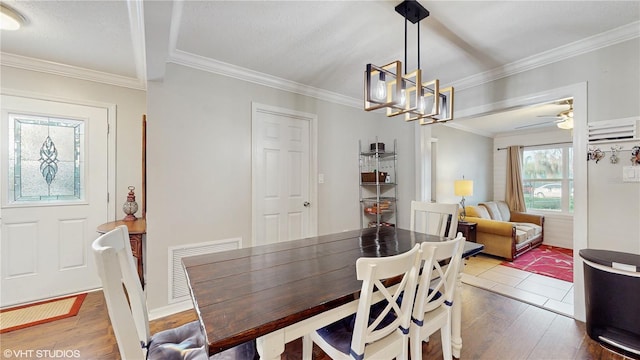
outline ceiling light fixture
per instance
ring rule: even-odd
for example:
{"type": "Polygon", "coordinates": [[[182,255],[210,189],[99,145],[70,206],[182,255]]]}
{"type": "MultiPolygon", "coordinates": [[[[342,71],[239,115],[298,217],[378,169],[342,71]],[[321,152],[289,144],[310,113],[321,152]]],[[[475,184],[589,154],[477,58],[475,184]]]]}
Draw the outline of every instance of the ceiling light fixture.
{"type": "Polygon", "coordinates": [[[574,113],[573,108],[573,102],[571,99],[566,102],[569,104],[570,108],[567,110],[560,112],[557,116],[561,118],[562,121],[561,121],[556,124],[558,128],[562,129],[567,130],[573,129],[574,125],[573,117],[574,113]]]}
{"type": "Polygon", "coordinates": [[[420,29],[419,22],[429,16],[429,11],[414,0],[405,0],[394,8],[405,20],[405,65],[404,74],[402,70],[402,62],[398,60],[383,66],[371,64],[366,64],[364,90],[364,110],[369,111],[386,108],[388,117],[405,114],[405,121],[420,120],[421,125],[447,122],[453,119],[454,87],[439,88],[439,79],[422,82],[422,72],[420,68],[420,29]],[[411,73],[407,72],[407,31],[408,21],[417,25],[417,69],[411,73]]]}
{"type": "Polygon", "coordinates": [[[18,30],[26,21],[24,17],[16,11],[9,7],[4,4],[0,3],[0,30],[18,30]]]}

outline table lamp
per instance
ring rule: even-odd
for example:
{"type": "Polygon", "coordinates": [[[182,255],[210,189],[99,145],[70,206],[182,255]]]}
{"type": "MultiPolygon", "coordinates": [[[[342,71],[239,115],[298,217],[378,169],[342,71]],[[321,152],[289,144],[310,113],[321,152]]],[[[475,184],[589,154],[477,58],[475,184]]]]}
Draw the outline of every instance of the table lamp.
{"type": "Polygon", "coordinates": [[[463,175],[463,180],[455,180],[454,185],[454,192],[456,196],[461,196],[462,198],[460,203],[461,207],[460,217],[460,221],[464,221],[466,216],[465,203],[465,196],[473,196],[473,180],[465,180],[463,175]]]}

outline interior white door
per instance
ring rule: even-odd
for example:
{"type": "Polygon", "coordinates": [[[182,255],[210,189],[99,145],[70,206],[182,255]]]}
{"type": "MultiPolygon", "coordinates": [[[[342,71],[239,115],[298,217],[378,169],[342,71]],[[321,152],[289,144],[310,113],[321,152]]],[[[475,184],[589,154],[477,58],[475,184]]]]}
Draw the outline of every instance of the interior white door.
{"type": "Polygon", "coordinates": [[[311,184],[311,166],[312,160],[311,141],[312,117],[289,111],[261,106],[254,106],[253,119],[253,167],[254,211],[253,242],[255,246],[303,238],[315,234],[313,204],[311,184]]]}
{"type": "Polygon", "coordinates": [[[100,283],[90,251],[92,242],[96,237],[96,226],[107,221],[107,162],[108,109],[104,108],[51,101],[15,96],[2,95],[0,148],[2,161],[0,180],[2,184],[0,220],[1,225],[0,240],[2,265],[1,270],[1,292],[0,307],[39,300],[99,287],[100,283]]]}

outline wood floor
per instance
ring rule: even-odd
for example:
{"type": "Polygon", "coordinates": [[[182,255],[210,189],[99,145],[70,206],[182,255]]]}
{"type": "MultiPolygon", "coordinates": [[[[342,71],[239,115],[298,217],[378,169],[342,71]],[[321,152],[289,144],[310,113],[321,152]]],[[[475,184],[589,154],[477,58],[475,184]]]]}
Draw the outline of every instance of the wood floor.
{"type": "MultiPolygon", "coordinates": [[[[556,359],[560,360],[579,359],[625,359],[604,349],[586,335],[585,324],[555,313],[467,285],[463,285],[463,326],[462,330],[463,344],[461,359],[556,359]]],[[[12,358],[35,359],[38,350],[73,350],[82,359],[104,359],[114,360],[120,358],[103,297],[102,292],[93,292],[87,296],[77,316],[0,335],[0,347],[3,354],[8,350],[12,351],[12,358]]],[[[195,319],[194,311],[187,311],[151,322],[150,327],[152,333],[168,328],[175,327],[195,319]]],[[[441,359],[440,339],[437,333],[423,348],[423,359],[441,359]]],[[[301,359],[301,342],[297,340],[287,345],[284,359],[301,359]]],[[[314,359],[329,359],[317,347],[314,351],[314,359]]],[[[1,358],[8,359],[8,355],[1,358]]]]}

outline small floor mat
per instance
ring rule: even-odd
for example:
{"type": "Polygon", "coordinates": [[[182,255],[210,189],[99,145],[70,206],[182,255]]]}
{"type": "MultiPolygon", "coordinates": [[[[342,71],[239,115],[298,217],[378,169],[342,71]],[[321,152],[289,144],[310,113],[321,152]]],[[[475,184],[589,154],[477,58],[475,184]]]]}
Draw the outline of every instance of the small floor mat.
{"type": "Polygon", "coordinates": [[[77,315],[78,312],[87,294],[81,294],[59,298],[0,310],[0,333],[4,333],[65,318],[77,315]]]}

